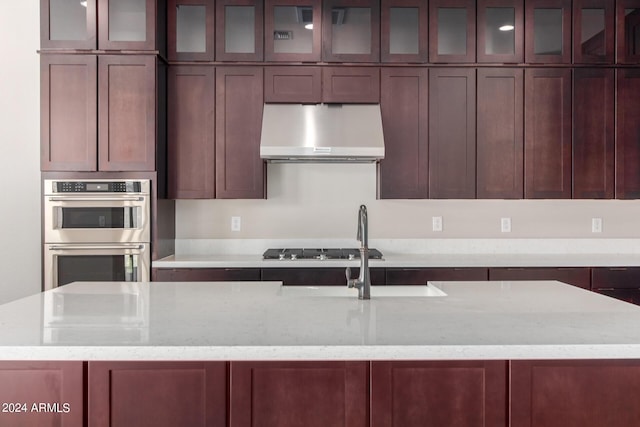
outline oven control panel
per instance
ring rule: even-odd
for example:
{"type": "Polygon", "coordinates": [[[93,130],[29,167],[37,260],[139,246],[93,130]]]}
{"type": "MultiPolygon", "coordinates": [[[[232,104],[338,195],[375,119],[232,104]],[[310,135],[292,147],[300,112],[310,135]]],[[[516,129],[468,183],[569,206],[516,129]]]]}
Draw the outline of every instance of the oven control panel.
{"type": "Polygon", "coordinates": [[[53,181],[52,184],[54,193],[134,193],[149,192],[144,190],[141,181],[131,181],[53,181]]]}

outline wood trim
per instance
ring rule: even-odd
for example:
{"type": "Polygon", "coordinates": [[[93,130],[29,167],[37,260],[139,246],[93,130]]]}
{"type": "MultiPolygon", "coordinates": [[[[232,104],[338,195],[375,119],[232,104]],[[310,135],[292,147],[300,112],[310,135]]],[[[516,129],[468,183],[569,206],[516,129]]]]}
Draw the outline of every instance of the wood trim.
{"type": "Polygon", "coordinates": [[[615,14],[614,2],[610,0],[573,0],[573,59],[574,63],[614,63],[615,14]],[[582,22],[581,13],[582,9],[589,9],[591,8],[604,9],[605,28],[603,37],[604,49],[604,53],[600,55],[594,54],[583,53],[581,41],[582,33],[582,22]]]}
{"type": "Polygon", "coordinates": [[[523,62],[524,56],[524,11],[523,0],[478,0],[477,11],[477,21],[479,24],[477,30],[477,63],[519,63],[523,62]],[[486,53],[486,26],[481,24],[485,22],[486,18],[486,8],[496,8],[494,7],[505,8],[513,7],[514,11],[514,28],[513,32],[514,40],[514,54],[490,54],[486,53]]]}
{"type": "Polygon", "coordinates": [[[322,10],[320,0],[265,0],[265,15],[264,19],[265,33],[264,39],[265,47],[265,61],[274,61],[272,62],[285,61],[318,62],[321,60],[322,48],[322,10]],[[277,6],[309,6],[310,4],[313,10],[313,30],[312,53],[276,53],[274,50],[274,44],[273,33],[275,29],[274,25],[274,8],[277,6]]]}
{"type": "Polygon", "coordinates": [[[431,63],[476,63],[476,4],[475,0],[431,0],[429,4],[429,58],[431,63]],[[467,38],[466,42],[467,48],[466,54],[462,55],[458,55],[438,54],[438,7],[458,7],[467,9],[467,38]]]}
{"type": "Polygon", "coordinates": [[[428,44],[429,33],[428,29],[429,23],[427,2],[419,0],[382,0],[381,9],[381,37],[380,50],[381,62],[386,63],[424,63],[428,61],[429,53],[429,42],[428,44]],[[390,21],[391,13],[391,8],[397,7],[418,8],[418,54],[395,54],[390,52],[391,34],[390,21]]]}

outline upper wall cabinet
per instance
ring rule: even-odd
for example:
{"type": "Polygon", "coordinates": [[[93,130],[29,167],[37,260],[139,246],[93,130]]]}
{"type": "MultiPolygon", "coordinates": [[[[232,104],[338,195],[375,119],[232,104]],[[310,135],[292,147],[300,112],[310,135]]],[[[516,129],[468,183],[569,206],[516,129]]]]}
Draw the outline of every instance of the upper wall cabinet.
{"type": "Polygon", "coordinates": [[[614,57],[614,2],[607,0],[573,0],[573,59],[575,63],[613,63],[614,57]]]}
{"type": "Polygon", "coordinates": [[[525,60],[529,63],[571,63],[571,0],[527,0],[525,14],[526,18],[525,27],[525,60]]]}
{"type": "Polygon", "coordinates": [[[214,61],[214,32],[215,24],[214,15],[215,9],[214,0],[168,0],[168,19],[167,26],[168,48],[168,59],[176,61],[214,61]]]}
{"type": "Polygon", "coordinates": [[[304,61],[317,62],[321,60],[321,39],[322,31],[321,8],[319,0],[265,0],[265,61],[304,61]]]}
{"type": "Polygon", "coordinates": [[[478,62],[505,63],[521,63],[524,57],[523,46],[524,31],[523,10],[523,0],[478,0],[477,56],[478,62]]]}
{"type": "Polygon", "coordinates": [[[49,48],[119,50],[158,50],[164,53],[166,41],[165,16],[167,3],[163,0],[41,0],[41,47],[45,49],[49,48]]]}
{"type": "Polygon", "coordinates": [[[619,63],[640,63],[640,0],[619,0],[616,4],[617,47],[617,56],[616,61],[619,63]]]}
{"type": "Polygon", "coordinates": [[[217,0],[216,5],[216,30],[215,57],[217,61],[263,61],[263,2],[259,0],[217,0]]]}
{"type": "Polygon", "coordinates": [[[430,62],[441,63],[474,63],[476,59],[476,5],[475,0],[431,0],[429,4],[429,56],[430,62]]]}
{"type": "Polygon", "coordinates": [[[381,62],[390,62],[419,63],[428,62],[428,11],[427,2],[419,0],[382,0],[381,11],[381,62]]]}
{"type": "Polygon", "coordinates": [[[323,4],[323,49],[322,60],[329,62],[378,62],[380,57],[380,13],[379,0],[326,0],[323,4]]]}

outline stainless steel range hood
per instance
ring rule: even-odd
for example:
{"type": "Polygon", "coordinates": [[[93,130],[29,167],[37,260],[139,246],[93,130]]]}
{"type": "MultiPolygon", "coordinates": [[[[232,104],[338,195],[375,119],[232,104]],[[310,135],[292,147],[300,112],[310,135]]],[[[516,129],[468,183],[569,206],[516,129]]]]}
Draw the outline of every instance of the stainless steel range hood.
{"type": "Polygon", "coordinates": [[[384,142],[380,106],[376,104],[316,104],[312,105],[292,104],[264,104],[260,150],[260,157],[270,162],[374,162],[384,158],[384,142]]]}

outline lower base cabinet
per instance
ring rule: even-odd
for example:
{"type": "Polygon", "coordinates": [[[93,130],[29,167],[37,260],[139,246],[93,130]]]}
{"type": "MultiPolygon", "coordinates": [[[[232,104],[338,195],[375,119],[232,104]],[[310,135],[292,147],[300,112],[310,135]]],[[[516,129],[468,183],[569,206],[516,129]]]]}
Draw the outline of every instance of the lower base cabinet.
{"type": "Polygon", "coordinates": [[[225,427],[227,416],[227,362],[88,362],[88,426],[93,427],[173,427],[178,426],[201,427],[225,427]]]}
{"type": "Polygon", "coordinates": [[[0,426],[21,427],[46,426],[77,427],[83,427],[85,418],[83,385],[84,383],[84,361],[36,361],[32,362],[20,361],[0,361],[0,426]]]}

